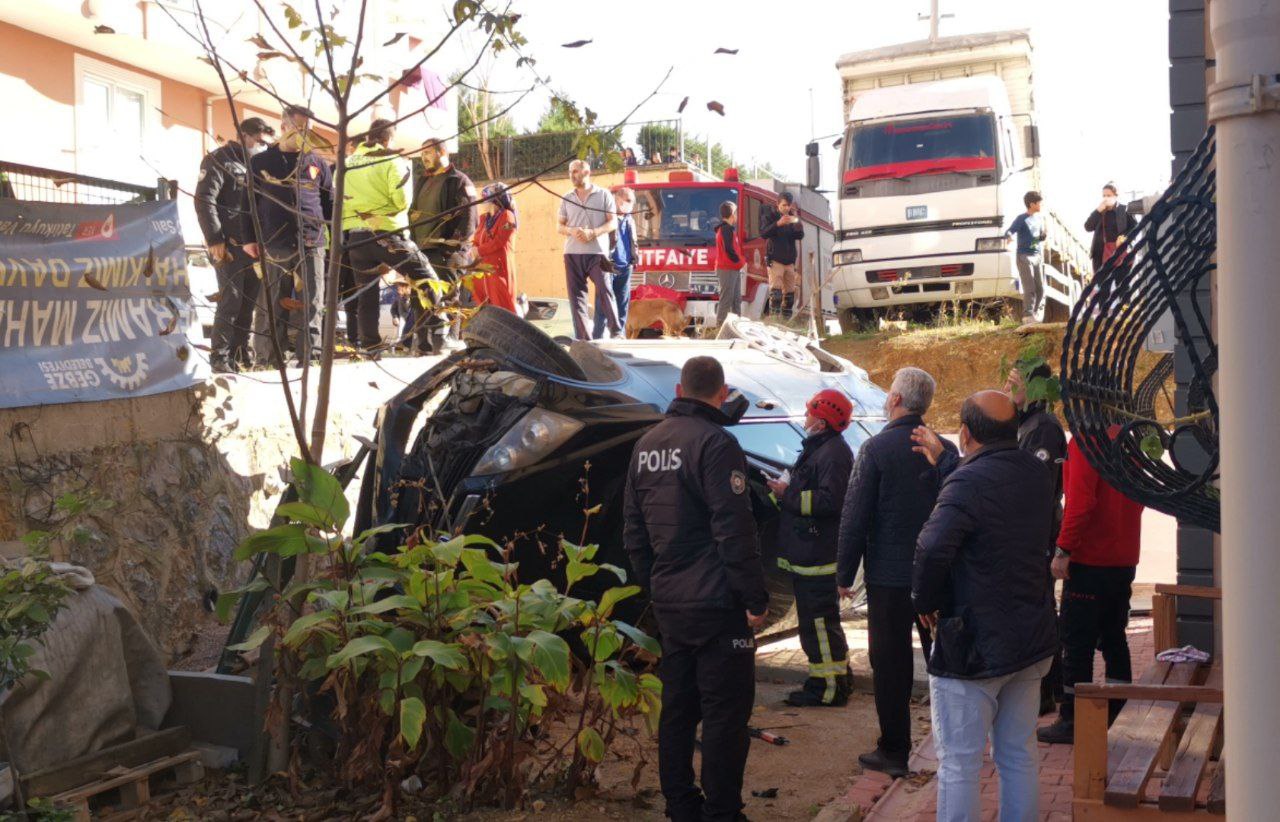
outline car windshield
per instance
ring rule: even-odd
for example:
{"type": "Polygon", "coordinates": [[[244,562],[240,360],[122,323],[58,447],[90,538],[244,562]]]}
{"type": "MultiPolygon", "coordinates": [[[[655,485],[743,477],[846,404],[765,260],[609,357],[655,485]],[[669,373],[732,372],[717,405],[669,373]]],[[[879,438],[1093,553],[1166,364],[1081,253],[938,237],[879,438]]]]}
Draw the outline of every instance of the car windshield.
{"type": "Polygon", "coordinates": [[[710,246],[714,243],[714,230],[719,221],[719,206],[726,201],[738,203],[737,188],[697,186],[693,187],[669,187],[642,189],[638,191],[634,214],[639,244],[643,246],[683,247],[710,246]]]}
{"type": "Polygon", "coordinates": [[[746,453],[784,467],[792,465],[799,454],[803,439],[801,431],[790,422],[769,422],[767,423],[746,423],[730,426],[726,429],[735,436],[746,453]]]}
{"type": "Polygon", "coordinates": [[[994,158],[996,153],[993,117],[989,114],[970,114],[895,121],[851,128],[851,146],[848,151],[846,171],[931,160],[981,158],[994,158]]]}

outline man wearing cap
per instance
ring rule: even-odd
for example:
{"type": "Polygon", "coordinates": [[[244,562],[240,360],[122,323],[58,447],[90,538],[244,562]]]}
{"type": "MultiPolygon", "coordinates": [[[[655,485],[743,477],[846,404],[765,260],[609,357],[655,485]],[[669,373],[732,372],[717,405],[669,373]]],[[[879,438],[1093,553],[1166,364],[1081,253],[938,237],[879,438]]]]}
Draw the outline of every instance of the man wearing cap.
{"type": "Polygon", "coordinates": [[[193,198],[198,221],[217,275],[220,296],[215,310],[210,361],[214,373],[233,372],[249,360],[248,350],[249,334],[253,324],[253,311],[260,285],[253,259],[244,251],[244,246],[253,242],[252,234],[246,234],[240,212],[245,199],[246,180],[249,158],[266,149],[275,130],[259,117],[248,117],[240,123],[239,140],[231,140],[204,156],[193,198]]]}
{"type": "Polygon", "coordinates": [[[806,404],[805,437],[799,458],[788,473],[768,484],[781,513],[778,534],[778,566],[792,574],[801,643],[809,662],[809,675],[802,688],[789,694],[785,701],[796,707],[841,706],[846,703],[852,687],[847,658],[847,644],[840,621],[836,577],[836,549],[841,510],[853,463],[852,451],[842,434],[850,424],[853,402],[842,392],[828,388],[814,395],[806,404]]]}
{"type": "MultiPolygon", "coordinates": [[[[931,405],[936,386],[933,377],[921,369],[909,367],[896,372],[885,400],[886,427],[861,446],[845,498],[839,537],[837,581],[843,596],[851,596],[860,564],[863,568],[868,607],[869,656],[880,733],[876,749],[858,756],[863,767],[896,777],[905,775],[911,746],[910,700],[914,676],[914,630],[919,633],[925,659],[930,655],[930,635],[917,624],[910,597],[912,565],[917,539],[934,506],[940,487],[940,473],[923,454],[916,451],[911,437],[931,405]]],[[[954,451],[954,446],[939,439],[938,449],[954,451]]]]}

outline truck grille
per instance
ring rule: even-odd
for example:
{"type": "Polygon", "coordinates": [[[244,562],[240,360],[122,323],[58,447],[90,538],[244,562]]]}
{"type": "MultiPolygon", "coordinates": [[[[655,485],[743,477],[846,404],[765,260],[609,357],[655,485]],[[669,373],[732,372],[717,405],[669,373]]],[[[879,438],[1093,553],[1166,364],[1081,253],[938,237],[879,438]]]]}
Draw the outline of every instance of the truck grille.
{"type": "Polygon", "coordinates": [[[971,263],[953,264],[868,270],[866,274],[867,283],[878,284],[889,282],[903,282],[944,277],[965,276],[972,276],[975,266],[971,263]]]}
{"type": "Polygon", "coordinates": [[[679,291],[713,295],[718,294],[718,278],[714,272],[686,272],[656,271],[639,274],[639,283],[664,287],[679,291]]]}

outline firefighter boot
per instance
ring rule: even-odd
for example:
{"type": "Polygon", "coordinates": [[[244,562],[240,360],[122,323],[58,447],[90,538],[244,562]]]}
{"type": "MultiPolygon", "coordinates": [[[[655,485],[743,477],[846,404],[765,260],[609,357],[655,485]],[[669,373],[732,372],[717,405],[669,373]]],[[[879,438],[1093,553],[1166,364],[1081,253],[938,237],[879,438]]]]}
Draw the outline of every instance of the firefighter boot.
{"type": "Polygon", "coordinates": [[[817,677],[811,677],[805,681],[804,687],[788,694],[784,701],[788,705],[795,707],[842,707],[847,704],[851,689],[848,686],[848,677],[841,676],[836,678],[836,686],[828,692],[828,684],[825,679],[817,677]],[[845,681],[845,688],[840,685],[841,679],[845,681]]]}
{"type": "Polygon", "coordinates": [[[780,289],[770,289],[768,296],[768,302],[766,308],[766,314],[772,316],[780,314],[782,302],[782,293],[780,289]]]}
{"type": "Polygon", "coordinates": [[[782,307],[782,312],[784,319],[788,319],[792,316],[795,300],[795,292],[788,292],[784,295],[782,307]]]}

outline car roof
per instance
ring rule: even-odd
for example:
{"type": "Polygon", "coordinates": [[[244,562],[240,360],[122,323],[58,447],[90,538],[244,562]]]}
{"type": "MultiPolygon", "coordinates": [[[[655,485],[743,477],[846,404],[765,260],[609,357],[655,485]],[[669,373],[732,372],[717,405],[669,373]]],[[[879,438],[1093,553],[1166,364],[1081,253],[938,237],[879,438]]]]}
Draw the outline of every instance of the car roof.
{"type": "Polygon", "coordinates": [[[685,341],[681,340],[614,340],[595,343],[624,373],[623,381],[615,387],[643,402],[649,402],[663,409],[674,399],[681,368],[688,359],[697,356],[713,356],[722,364],[729,385],[743,393],[752,404],[745,418],[803,417],[805,413],[805,403],[818,391],[829,388],[840,390],[854,400],[854,416],[881,417],[885,393],[855,370],[821,371],[792,364],[753,347],[744,340],[685,341]]]}

